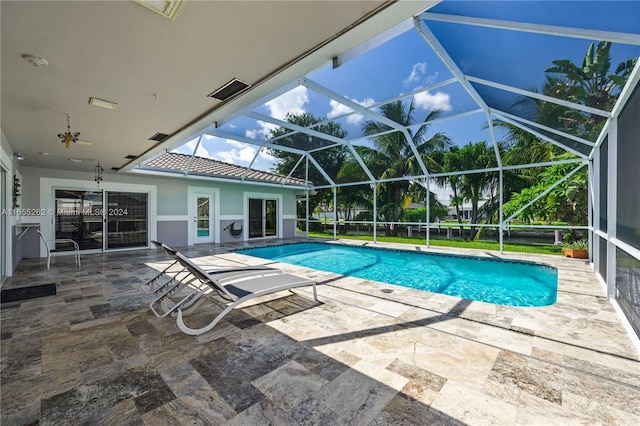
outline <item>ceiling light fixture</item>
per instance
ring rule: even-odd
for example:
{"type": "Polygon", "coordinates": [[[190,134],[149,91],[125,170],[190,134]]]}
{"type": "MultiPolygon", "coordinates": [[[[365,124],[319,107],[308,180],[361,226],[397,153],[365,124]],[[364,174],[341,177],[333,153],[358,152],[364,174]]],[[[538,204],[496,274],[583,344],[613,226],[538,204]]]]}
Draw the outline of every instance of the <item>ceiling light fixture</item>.
{"type": "Polygon", "coordinates": [[[98,186],[99,188],[100,183],[103,179],[103,168],[98,161],[96,166],[95,169],[95,177],[94,179],[98,186]]]}
{"type": "Polygon", "coordinates": [[[22,57],[24,59],[36,67],[48,66],[48,61],[43,58],[34,55],[28,54],[23,54],[22,57]]]}
{"type": "Polygon", "coordinates": [[[72,158],[68,158],[68,161],[76,163],[82,163],[85,161],[82,159],[72,158]]]}
{"type": "Polygon", "coordinates": [[[14,153],[14,158],[15,156],[16,160],[21,161],[25,160],[25,157],[20,153],[14,153]]]}
{"type": "Polygon", "coordinates": [[[183,0],[134,0],[139,4],[145,7],[154,12],[159,14],[172,21],[174,20],[181,6],[182,6],[183,0]]]}
{"type": "Polygon", "coordinates": [[[111,101],[106,100],[93,97],[90,97],[89,102],[91,105],[111,110],[116,110],[119,104],[111,101]]]}
{"type": "Polygon", "coordinates": [[[76,145],[91,146],[93,145],[93,142],[82,140],[77,140],[75,143],[76,145]]]}
{"type": "Polygon", "coordinates": [[[59,134],[58,135],[59,138],[61,138],[61,142],[66,144],[66,148],[69,148],[69,143],[72,142],[77,142],[80,135],[80,133],[78,132],[71,133],[70,128],[70,114],[67,114],[67,132],[59,134]]]}

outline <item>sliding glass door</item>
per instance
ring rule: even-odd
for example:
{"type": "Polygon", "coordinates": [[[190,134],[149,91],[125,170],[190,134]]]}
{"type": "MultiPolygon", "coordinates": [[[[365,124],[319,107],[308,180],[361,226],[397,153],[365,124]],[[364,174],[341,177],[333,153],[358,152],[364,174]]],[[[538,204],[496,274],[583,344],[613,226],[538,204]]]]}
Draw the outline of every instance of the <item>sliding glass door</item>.
{"type": "MultiPolygon", "coordinates": [[[[103,195],[102,191],[66,190],[60,189],[55,191],[55,239],[71,239],[78,243],[81,250],[103,249],[103,195]]],[[[68,244],[62,244],[59,248],[56,244],[56,250],[69,249],[68,244]]]]}
{"type": "MultiPolygon", "coordinates": [[[[148,243],[148,193],[105,191],[86,191],[57,189],[55,193],[55,239],[71,239],[77,242],[82,250],[103,250],[133,247],[146,247],[148,243]]],[[[63,250],[68,249],[68,245],[62,244],[55,250],[63,250]]]]}
{"type": "Polygon", "coordinates": [[[105,212],[105,217],[108,229],[106,244],[106,249],[133,247],[144,247],[148,245],[148,222],[147,193],[121,192],[116,192],[108,191],[106,195],[107,200],[105,212]]]}
{"type": "Polygon", "coordinates": [[[249,238],[259,238],[272,236],[276,236],[278,231],[277,226],[278,221],[277,200],[273,199],[267,199],[249,198],[249,238]]]}

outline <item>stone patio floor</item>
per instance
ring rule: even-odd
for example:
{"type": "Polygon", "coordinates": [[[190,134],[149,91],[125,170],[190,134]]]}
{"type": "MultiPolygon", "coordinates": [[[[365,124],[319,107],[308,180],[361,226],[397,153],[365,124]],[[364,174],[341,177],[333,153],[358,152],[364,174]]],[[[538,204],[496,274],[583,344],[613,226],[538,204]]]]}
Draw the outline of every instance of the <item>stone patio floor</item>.
{"type": "MultiPolygon", "coordinates": [[[[1,304],[1,425],[155,425],[418,425],[443,424],[498,425],[640,424],[640,353],[587,262],[552,256],[507,254],[503,257],[539,261],[559,268],[558,303],[545,308],[522,308],[494,305],[278,263],[274,266],[318,281],[319,304],[313,300],[310,287],[283,292],[251,302],[231,314],[211,332],[195,337],[180,333],[172,317],[157,319],[147,307],[153,298],[140,291],[140,286],[171,262],[160,250],[138,250],[82,255],[82,268],[76,268],[72,256],[53,256],[51,270],[46,270],[45,259],[24,259],[2,290],[56,282],[57,295],[1,304]]],[[[231,251],[241,247],[275,243],[201,245],[178,249],[206,268],[271,263],[231,251]]],[[[221,310],[214,303],[205,303],[189,321],[205,321],[221,310]]],[[[494,252],[431,248],[435,252],[501,256],[494,252]]],[[[403,246],[410,250],[427,250],[423,247],[403,246]]]]}

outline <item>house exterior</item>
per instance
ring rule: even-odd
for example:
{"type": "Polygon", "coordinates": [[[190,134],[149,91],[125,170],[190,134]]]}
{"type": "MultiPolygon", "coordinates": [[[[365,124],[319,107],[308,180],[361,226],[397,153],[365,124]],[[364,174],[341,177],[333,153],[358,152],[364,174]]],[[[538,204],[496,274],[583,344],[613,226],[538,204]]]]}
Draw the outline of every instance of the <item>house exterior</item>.
{"type": "MultiPolygon", "coordinates": [[[[261,239],[294,237],[296,230],[296,196],[305,193],[305,181],[262,171],[249,169],[206,158],[194,157],[188,178],[182,172],[182,167],[192,156],[168,153],[151,162],[148,167],[138,173],[104,175],[102,181],[96,182],[94,173],[31,167],[17,167],[16,159],[5,166],[9,173],[3,173],[3,190],[13,191],[13,175],[19,182],[19,194],[15,199],[15,206],[2,206],[3,219],[11,229],[12,244],[3,246],[3,256],[13,269],[24,258],[42,257],[46,255],[36,230],[40,230],[48,240],[70,238],[79,243],[82,251],[93,252],[152,247],[151,241],[156,240],[175,247],[188,246],[199,243],[220,243],[261,239]]],[[[3,134],[2,141],[2,159],[14,159],[13,153],[3,134]]]]}

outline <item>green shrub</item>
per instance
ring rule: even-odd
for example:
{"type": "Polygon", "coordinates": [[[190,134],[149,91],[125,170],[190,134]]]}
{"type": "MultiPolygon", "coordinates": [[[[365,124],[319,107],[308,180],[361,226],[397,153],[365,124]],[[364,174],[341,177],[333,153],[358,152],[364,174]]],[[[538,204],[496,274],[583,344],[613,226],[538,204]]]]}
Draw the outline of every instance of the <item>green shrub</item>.
{"type": "Polygon", "coordinates": [[[581,239],[571,242],[567,242],[563,243],[563,248],[573,249],[580,250],[588,250],[588,240],[586,239],[581,239]]]}

